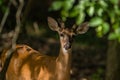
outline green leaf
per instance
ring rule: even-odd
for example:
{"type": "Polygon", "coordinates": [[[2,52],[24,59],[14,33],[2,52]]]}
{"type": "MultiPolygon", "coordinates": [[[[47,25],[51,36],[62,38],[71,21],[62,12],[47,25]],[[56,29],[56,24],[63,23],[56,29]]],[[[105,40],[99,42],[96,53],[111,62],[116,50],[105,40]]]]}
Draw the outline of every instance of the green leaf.
{"type": "Polygon", "coordinates": [[[51,8],[48,10],[56,10],[54,11],[59,10],[63,7],[62,6],[63,2],[61,1],[54,1],[52,4],[51,8]]]}
{"type": "Polygon", "coordinates": [[[74,1],[75,0],[68,0],[70,1],[67,0],[63,2],[63,6],[64,10],[70,10],[72,8],[74,1]]]}
{"type": "Polygon", "coordinates": [[[102,16],[103,10],[103,8],[99,8],[97,12],[98,16],[102,16]]]}
{"type": "Polygon", "coordinates": [[[115,10],[114,9],[109,11],[108,9],[108,14],[110,18],[111,23],[114,23],[116,19],[115,20],[116,13],[115,15],[115,10]]]}
{"type": "Polygon", "coordinates": [[[116,4],[115,3],[114,8],[115,13],[119,15],[120,14],[119,11],[120,10],[118,4],[116,4]]]}
{"type": "Polygon", "coordinates": [[[117,39],[117,35],[113,32],[109,34],[108,39],[111,40],[117,39]]]}
{"type": "Polygon", "coordinates": [[[99,4],[102,6],[100,7],[107,8],[108,5],[106,1],[105,3],[105,0],[99,0],[99,4]]]}
{"type": "Polygon", "coordinates": [[[78,15],[79,13],[79,11],[78,10],[74,10],[72,11],[71,11],[69,15],[70,17],[74,17],[78,15]]]}
{"type": "Polygon", "coordinates": [[[114,30],[119,28],[119,22],[117,22],[112,25],[112,26],[114,30]]]}
{"type": "Polygon", "coordinates": [[[94,10],[94,6],[92,6],[88,8],[90,9],[87,10],[87,12],[90,17],[93,16],[95,8],[94,10]]]}
{"type": "Polygon", "coordinates": [[[119,42],[120,34],[120,30],[119,23],[116,22],[116,23],[112,25],[114,30],[114,32],[110,33],[108,37],[109,40],[112,40],[117,39],[119,42]]]}
{"type": "Polygon", "coordinates": [[[120,34],[118,37],[118,41],[120,42],[120,34]]]}
{"type": "Polygon", "coordinates": [[[94,26],[93,27],[100,25],[102,23],[102,19],[99,17],[95,17],[91,19],[90,22],[90,26],[94,26]]]}
{"type": "Polygon", "coordinates": [[[78,10],[84,10],[85,8],[85,0],[80,1],[80,0],[79,1],[79,4],[76,6],[80,9],[78,10]]]}
{"type": "Polygon", "coordinates": [[[78,16],[76,20],[77,20],[76,23],[77,25],[78,23],[78,25],[84,21],[85,15],[82,11],[78,16]]]}
{"type": "Polygon", "coordinates": [[[62,16],[61,17],[64,22],[65,22],[67,18],[68,17],[62,16]]]}
{"type": "Polygon", "coordinates": [[[68,15],[68,11],[64,10],[62,10],[61,13],[62,16],[67,17],[68,17],[69,13],[68,15]]]}
{"type": "Polygon", "coordinates": [[[119,27],[115,29],[115,33],[118,35],[120,35],[120,27],[119,27]]]}
{"type": "Polygon", "coordinates": [[[118,4],[118,1],[120,0],[111,0],[109,1],[113,4],[118,4]]]}
{"type": "Polygon", "coordinates": [[[64,1],[63,7],[64,5],[64,10],[69,10],[71,8],[71,4],[67,1],[65,3],[64,1]]]}
{"type": "Polygon", "coordinates": [[[118,41],[120,44],[120,38],[119,36],[118,41]]]}
{"type": "Polygon", "coordinates": [[[99,37],[102,37],[103,36],[102,29],[103,31],[103,27],[101,25],[99,26],[95,29],[97,33],[98,38],[99,37]]]}
{"type": "Polygon", "coordinates": [[[91,4],[92,3],[88,0],[83,0],[85,1],[84,4],[86,6],[90,6],[91,4]]]}
{"type": "Polygon", "coordinates": [[[109,27],[110,28],[108,23],[107,22],[103,22],[102,24],[103,30],[102,30],[104,35],[105,34],[109,31],[109,27]]]}

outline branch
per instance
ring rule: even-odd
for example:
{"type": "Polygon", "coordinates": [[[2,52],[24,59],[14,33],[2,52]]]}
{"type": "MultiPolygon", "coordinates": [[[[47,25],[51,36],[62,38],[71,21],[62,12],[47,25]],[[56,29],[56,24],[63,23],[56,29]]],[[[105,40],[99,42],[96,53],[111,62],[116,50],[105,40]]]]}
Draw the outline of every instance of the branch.
{"type": "Polygon", "coordinates": [[[8,4],[7,8],[4,15],[0,24],[0,35],[2,31],[6,21],[8,16],[10,12],[10,7],[12,3],[16,8],[17,6],[17,4],[15,0],[10,0],[8,4]]]}
{"type": "Polygon", "coordinates": [[[0,24],[0,35],[2,31],[2,30],[7,18],[9,13],[12,0],[9,1],[9,2],[5,13],[0,24]]]}
{"type": "Polygon", "coordinates": [[[1,72],[0,73],[0,80],[4,80],[7,69],[11,58],[13,53],[14,52],[16,48],[14,47],[16,47],[16,43],[18,36],[20,32],[21,25],[21,21],[20,18],[24,4],[24,1],[23,0],[19,0],[19,4],[20,2],[18,9],[16,13],[16,25],[15,32],[12,39],[12,43],[11,46],[12,46],[6,53],[6,60],[3,68],[1,72]]]}

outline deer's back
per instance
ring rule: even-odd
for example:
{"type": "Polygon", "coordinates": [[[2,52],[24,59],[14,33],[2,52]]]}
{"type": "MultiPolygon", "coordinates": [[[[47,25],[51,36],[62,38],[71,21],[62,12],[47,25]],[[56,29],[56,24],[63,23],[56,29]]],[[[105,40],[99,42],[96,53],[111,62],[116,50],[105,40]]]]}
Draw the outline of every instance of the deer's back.
{"type": "MultiPolygon", "coordinates": [[[[28,46],[24,45],[18,45],[16,46],[16,50],[13,54],[8,68],[6,76],[6,80],[56,80],[55,78],[55,74],[54,76],[50,74],[54,74],[56,73],[55,71],[56,65],[55,67],[56,61],[55,63],[55,58],[47,56],[38,52],[39,51],[36,51],[28,46]],[[55,66],[52,66],[53,65],[55,66]]],[[[4,56],[5,58],[5,55],[4,56]]]]}

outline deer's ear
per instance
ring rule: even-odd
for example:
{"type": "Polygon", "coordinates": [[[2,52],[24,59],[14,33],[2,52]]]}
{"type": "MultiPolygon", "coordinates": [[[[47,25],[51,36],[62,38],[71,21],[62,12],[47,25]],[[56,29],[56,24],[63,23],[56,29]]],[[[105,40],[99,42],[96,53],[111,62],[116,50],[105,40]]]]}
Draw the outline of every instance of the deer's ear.
{"type": "Polygon", "coordinates": [[[88,22],[86,22],[77,27],[76,32],[78,34],[82,34],[86,33],[89,28],[89,26],[88,22]]]}
{"type": "Polygon", "coordinates": [[[48,17],[48,26],[49,26],[51,30],[56,31],[58,31],[59,27],[58,28],[58,24],[56,20],[50,17],[48,17]]]}

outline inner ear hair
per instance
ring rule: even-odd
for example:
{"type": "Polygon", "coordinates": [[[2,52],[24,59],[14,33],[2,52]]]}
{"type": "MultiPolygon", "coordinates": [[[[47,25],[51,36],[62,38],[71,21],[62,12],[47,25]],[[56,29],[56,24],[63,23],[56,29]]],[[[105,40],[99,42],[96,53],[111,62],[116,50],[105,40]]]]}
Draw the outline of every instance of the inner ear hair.
{"type": "Polygon", "coordinates": [[[78,25],[76,29],[75,28],[75,33],[78,34],[82,34],[86,33],[89,28],[89,23],[87,22],[82,23],[79,27],[78,25]]]}

